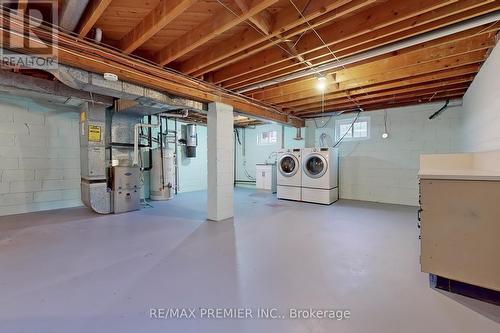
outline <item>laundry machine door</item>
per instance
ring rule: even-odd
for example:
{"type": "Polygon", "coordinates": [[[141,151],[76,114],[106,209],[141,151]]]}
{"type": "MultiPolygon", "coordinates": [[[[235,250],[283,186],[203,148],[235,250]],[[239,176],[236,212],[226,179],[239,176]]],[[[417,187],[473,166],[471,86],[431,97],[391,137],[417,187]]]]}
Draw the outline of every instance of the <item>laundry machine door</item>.
{"type": "Polygon", "coordinates": [[[280,159],[278,165],[278,169],[281,175],[285,177],[292,177],[296,174],[297,174],[299,167],[299,162],[297,157],[293,155],[289,154],[284,154],[280,159]]]}
{"type": "Polygon", "coordinates": [[[320,178],[325,175],[328,169],[328,164],[326,160],[322,155],[318,154],[310,154],[305,160],[303,167],[304,172],[309,178],[316,179],[320,178]]]}

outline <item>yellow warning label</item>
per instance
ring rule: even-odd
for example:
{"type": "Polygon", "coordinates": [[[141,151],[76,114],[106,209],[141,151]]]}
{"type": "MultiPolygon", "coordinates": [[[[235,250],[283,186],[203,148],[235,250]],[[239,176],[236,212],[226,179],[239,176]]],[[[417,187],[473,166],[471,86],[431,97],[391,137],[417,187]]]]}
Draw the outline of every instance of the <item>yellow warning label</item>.
{"type": "Polygon", "coordinates": [[[100,142],[101,140],[101,128],[100,126],[90,125],[88,127],[88,140],[92,142],[100,142]]]}

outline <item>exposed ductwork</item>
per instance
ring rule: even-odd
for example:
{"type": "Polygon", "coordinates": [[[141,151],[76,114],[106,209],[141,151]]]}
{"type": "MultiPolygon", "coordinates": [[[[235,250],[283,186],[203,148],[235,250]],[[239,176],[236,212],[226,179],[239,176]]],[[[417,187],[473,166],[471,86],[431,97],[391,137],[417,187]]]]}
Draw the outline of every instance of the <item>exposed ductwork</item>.
{"type": "Polygon", "coordinates": [[[60,16],[59,21],[59,26],[66,30],[71,31],[75,30],[81,18],[82,17],[89,2],[89,0],[66,0],[63,5],[60,16]]]}
{"type": "Polygon", "coordinates": [[[487,24],[500,21],[500,10],[492,13],[455,24],[410,38],[358,54],[338,60],[332,61],[325,64],[270,80],[248,86],[242,89],[237,90],[238,93],[242,93],[297,79],[313,75],[318,75],[318,73],[335,70],[351,64],[359,62],[416,45],[471,29],[487,24]]]}
{"type": "Polygon", "coordinates": [[[108,189],[106,163],[106,139],[106,108],[101,106],[90,105],[86,102],[81,109],[80,150],[81,178],[81,197],[84,204],[96,212],[102,214],[108,214],[112,212],[111,193],[108,189]]]}
{"type": "Polygon", "coordinates": [[[181,114],[175,113],[164,113],[158,114],[158,116],[170,118],[187,118],[189,115],[189,111],[188,109],[184,109],[181,114]]]}
{"type": "Polygon", "coordinates": [[[89,72],[65,65],[59,64],[57,70],[50,71],[59,81],[75,89],[86,91],[90,93],[111,96],[118,99],[116,103],[117,112],[124,112],[132,114],[148,115],[184,109],[196,110],[202,112],[207,111],[207,104],[179,97],[174,96],[152,89],[119,80],[117,81],[109,81],[104,79],[103,75],[89,72]]]}
{"type": "Polygon", "coordinates": [[[74,89],[67,86],[58,81],[48,80],[31,76],[5,71],[0,71],[0,92],[4,92],[12,95],[30,98],[37,100],[51,101],[52,104],[56,104],[74,107],[79,107],[86,102],[92,102],[96,104],[107,106],[113,105],[113,97],[105,96],[98,94],[91,95],[87,92],[74,89]]]}

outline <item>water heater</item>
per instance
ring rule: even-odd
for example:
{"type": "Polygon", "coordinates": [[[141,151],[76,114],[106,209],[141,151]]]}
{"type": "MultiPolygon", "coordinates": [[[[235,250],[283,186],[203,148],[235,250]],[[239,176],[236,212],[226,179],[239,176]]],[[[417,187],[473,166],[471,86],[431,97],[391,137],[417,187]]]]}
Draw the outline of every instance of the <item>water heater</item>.
{"type": "Polygon", "coordinates": [[[186,127],[186,156],[189,158],[194,158],[196,157],[197,137],[197,128],[195,124],[188,124],[186,127]]]}
{"type": "Polygon", "coordinates": [[[150,177],[150,199],[156,201],[173,199],[175,192],[175,152],[171,149],[163,149],[163,153],[160,148],[155,148],[152,153],[152,167],[150,177]]]}

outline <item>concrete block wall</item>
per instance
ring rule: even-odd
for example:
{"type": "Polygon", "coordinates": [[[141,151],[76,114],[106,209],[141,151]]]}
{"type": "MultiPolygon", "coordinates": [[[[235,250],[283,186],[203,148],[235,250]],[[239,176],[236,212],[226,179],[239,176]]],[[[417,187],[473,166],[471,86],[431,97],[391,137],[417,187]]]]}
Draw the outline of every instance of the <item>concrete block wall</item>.
{"type": "Polygon", "coordinates": [[[500,76],[500,47],[498,44],[493,50],[472,83],[464,97],[464,119],[462,131],[462,142],[464,151],[469,152],[476,152],[494,150],[500,150],[500,100],[499,96],[500,76]]]}
{"type": "MultiPolygon", "coordinates": [[[[441,107],[443,103],[436,103],[400,108],[388,109],[388,131],[391,136],[387,139],[381,139],[384,131],[384,110],[366,112],[362,116],[369,116],[371,121],[370,138],[362,141],[345,141],[340,146],[340,194],[342,198],[377,202],[401,204],[414,206],[418,204],[418,182],[417,178],[420,154],[461,152],[460,140],[463,111],[461,107],[450,108],[434,120],[428,120],[429,116],[441,107]]],[[[316,119],[316,124],[312,121],[307,121],[309,136],[314,136],[314,143],[308,143],[318,146],[320,134],[325,133],[335,139],[335,120],[345,118],[351,118],[356,115],[352,113],[337,117],[316,119]]]]}
{"type": "Polygon", "coordinates": [[[80,206],[80,171],[78,130],[79,126],[79,117],[73,108],[65,108],[39,104],[30,100],[7,96],[0,96],[0,215],[6,215],[67,207],[80,206]]]}

